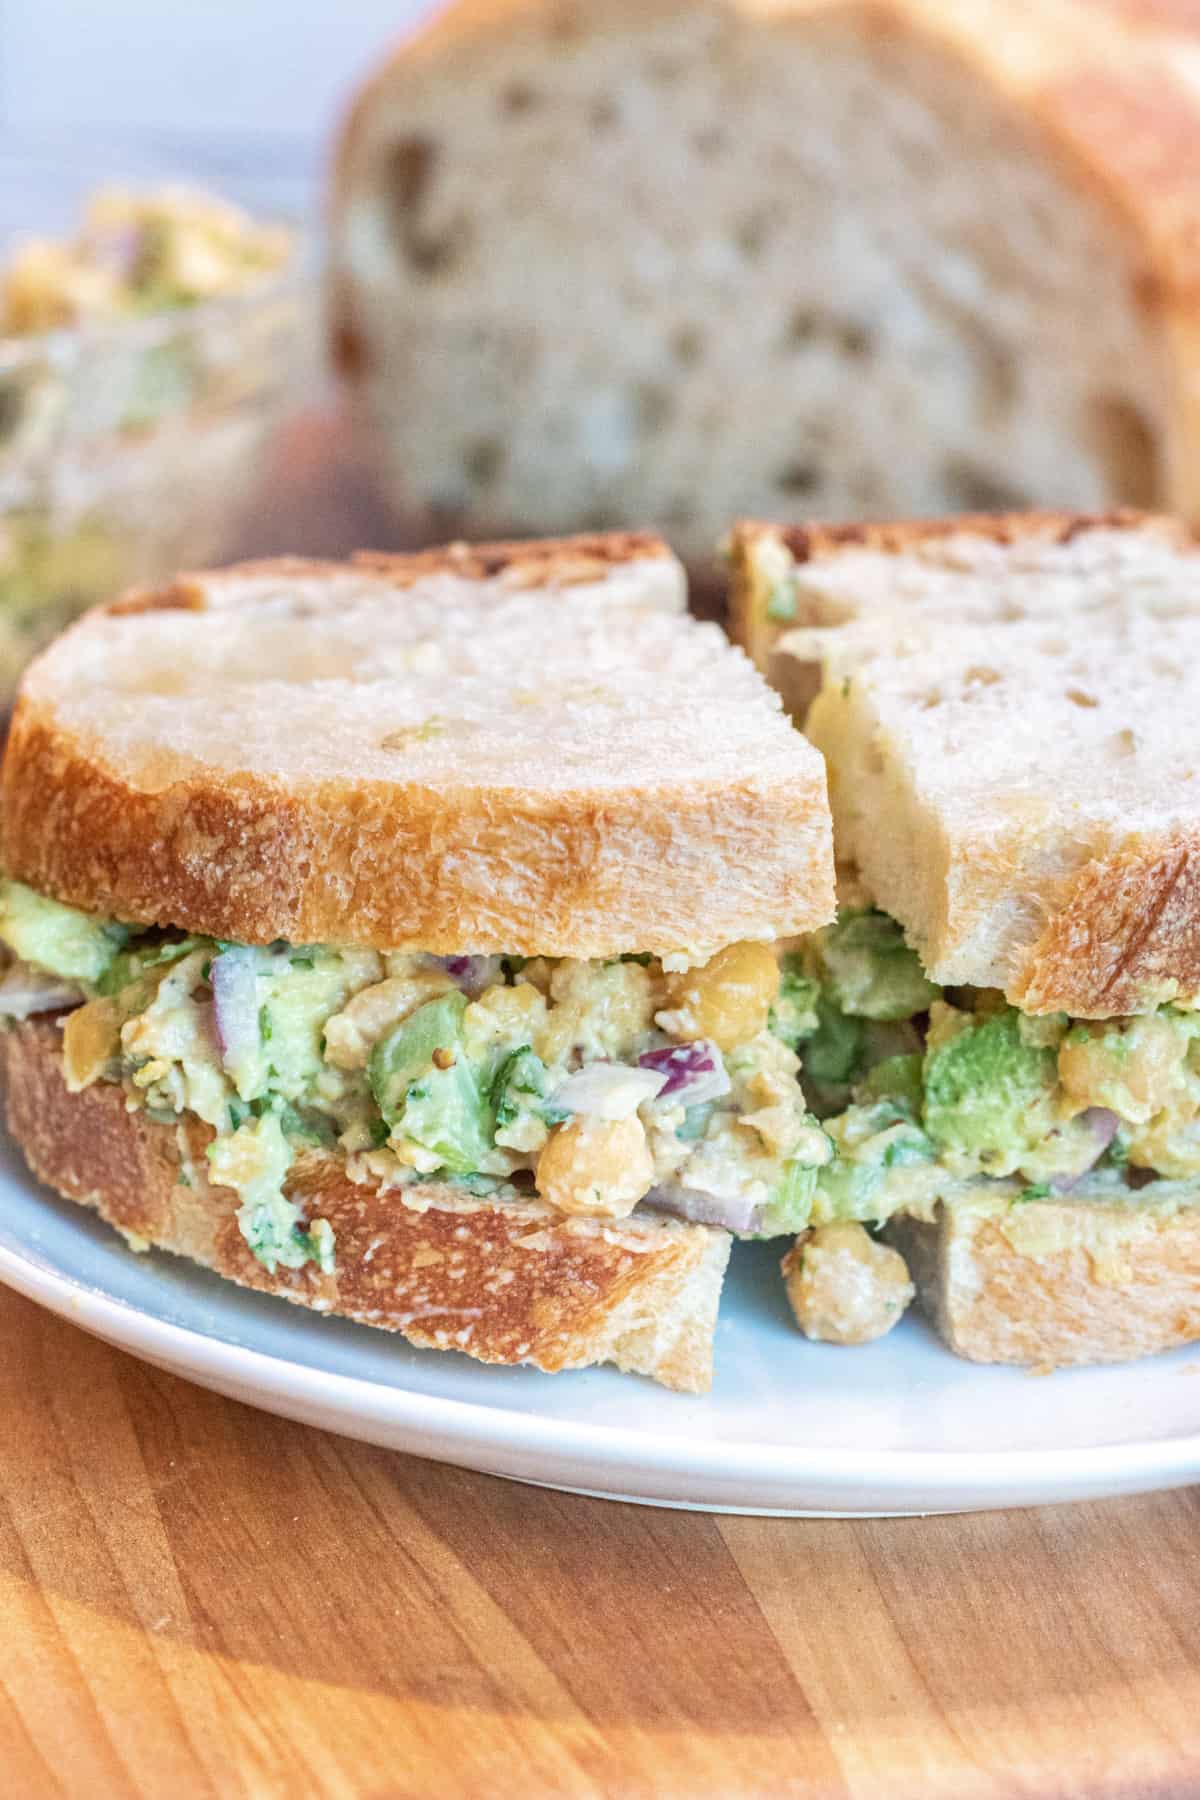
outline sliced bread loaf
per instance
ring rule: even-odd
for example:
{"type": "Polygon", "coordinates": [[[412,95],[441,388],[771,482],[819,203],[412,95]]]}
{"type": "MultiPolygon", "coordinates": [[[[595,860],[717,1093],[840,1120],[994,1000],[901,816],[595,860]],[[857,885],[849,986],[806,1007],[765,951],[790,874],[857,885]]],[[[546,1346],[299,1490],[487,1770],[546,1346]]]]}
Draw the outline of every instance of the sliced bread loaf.
{"type": "Polygon", "coordinates": [[[1110,12],[1064,0],[489,0],[455,0],[394,54],[361,93],[342,138],[332,192],[331,344],[396,500],[470,527],[551,529],[654,521],[690,559],[706,557],[731,514],[801,508],[827,518],[950,512],[1040,502],[1092,509],[1123,501],[1200,511],[1200,407],[1197,403],[1200,105],[1187,73],[1110,12]]]}

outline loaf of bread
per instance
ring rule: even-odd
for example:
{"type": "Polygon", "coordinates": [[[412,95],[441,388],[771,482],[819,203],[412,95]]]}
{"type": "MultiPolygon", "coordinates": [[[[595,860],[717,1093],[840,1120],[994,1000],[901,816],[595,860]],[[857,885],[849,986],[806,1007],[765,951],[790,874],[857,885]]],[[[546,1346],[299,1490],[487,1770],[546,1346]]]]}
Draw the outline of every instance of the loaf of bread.
{"type": "Polygon", "coordinates": [[[910,516],[1043,504],[1095,509],[1122,501],[1200,513],[1200,182],[1200,105],[1184,53],[1166,59],[1161,32],[1135,30],[1121,8],[1064,0],[572,0],[455,0],[395,53],[360,95],[342,137],[332,192],[330,324],[333,348],[384,481],[399,504],[473,531],[497,525],[539,530],[655,523],[689,559],[707,557],[731,515],[910,516]]]}

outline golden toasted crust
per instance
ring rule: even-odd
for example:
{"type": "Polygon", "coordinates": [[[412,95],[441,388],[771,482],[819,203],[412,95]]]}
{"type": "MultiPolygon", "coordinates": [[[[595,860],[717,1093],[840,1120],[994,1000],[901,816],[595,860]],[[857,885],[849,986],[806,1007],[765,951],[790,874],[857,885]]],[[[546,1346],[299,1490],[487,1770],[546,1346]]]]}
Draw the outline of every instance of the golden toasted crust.
{"type": "Polygon", "coordinates": [[[476,543],[459,542],[414,552],[396,553],[360,551],[351,558],[354,565],[383,573],[405,586],[429,574],[445,572],[472,579],[486,579],[502,574],[513,587],[534,588],[552,583],[561,586],[598,579],[607,568],[634,561],[671,559],[672,551],[657,533],[644,530],[584,533],[557,539],[510,540],[476,543]]]}
{"type": "Polygon", "coordinates": [[[1200,1340],[1200,1206],[1113,1205],[1085,1199],[1039,1200],[1011,1207],[954,1202],[941,1208],[935,1223],[895,1219],[887,1229],[888,1238],[905,1254],[922,1306],[951,1350],[970,1360],[1044,1367],[1129,1360],[1200,1340]]]}
{"type": "Polygon", "coordinates": [[[176,1128],[126,1110],[122,1089],[103,1082],[72,1096],[63,1085],[58,1028],[41,1020],[13,1028],[0,1042],[6,1080],[8,1127],[39,1179],[69,1199],[88,1205],[124,1234],[205,1265],[230,1280],[305,1306],[397,1332],[419,1347],[461,1350],[484,1363],[529,1363],[549,1373],[607,1361],[685,1391],[705,1391],[711,1382],[713,1327],[730,1241],[726,1233],[669,1220],[566,1220],[536,1199],[502,1202],[471,1198],[435,1184],[389,1192],[350,1180],[342,1159],[314,1154],[300,1158],[286,1189],[307,1219],[326,1218],[336,1234],[336,1272],[323,1276],[312,1266],[269,1274],[250,1252],[236,1223],[237,1195],[205,1179],[205,1149],[213,1133],[195,1119],[176,1128]],[[181,1180],[185,1151],[190,1185],[181,1180]]]}
{"type": "MultiPolygon", "coordinates": [[[[284,559],[195,576],[97,608],[35,666],[17,699],[3,766],[3,825],[8,873],[87,911],[253,943],[278,939],[450,952],[464,949],[584,957],[697,948],[814,928],[833,911],[832,857],[823,768],[814,752],[782,727],[768,695],[747,691],[746,671],[710,629],[672,618],[657,599],[650,641],[657,656],[703,654],[714,680],[719,656],[732,661],[717,698],[743,695],[757,753],[711,777],[689,746],[702,744],[703,716],[688,724],[686,683],[661,734],[636,758],[617,755],[621,713],[607,712],[609,741],[576,763],[580,785],[568,782],[557,751],[583,743],[580,706],[559,706],[557,735],[544,739],[537,684],[555,699],[553,645],[536,644],[546,663],[509,673],[523,704],[504,740],[537,746],[537,781],[503,768],[463,775],[451,719],[437,722],[439,763],[433,776],[410,774],[420,746],[394,750],[395,775],[344,762],[325,775],[286,742],[286,721],[265,753],[223,764],[205,741],[203,754],[149,753],[135,687],[124,701],[135,748],[122,760],[102,730],[66,719],[90,660],[81,645],[121,622],[122,672],[137,663],[140,620],[158,613],[204,614],[210,593],[226,595],[224,613],[251,620],[250,597],[236,594],[239,582],[347,580],[348,566],[284,559]],[[669,736],[675,764],[667,773],[659,755],[669,736]],[[607,756],[604,778],[592,779],[600,754],[607,756]]],[[[459,546],[407,556],[364,556],[348,569],[400,590],[440,572],[499,586],[515,606],[533,589],[600,583],[624,564],[676,564],[661,540],[641,532],[530,543],[459,546]]],[[[242,702],[215,671],[201,705],[242,702]]],[[[355,690],[358,699],[386,708],[388,684],[372,680],[355,690]]],[[[391,652],[406,647],[406,614],[399,609],[389,623],[391,652]]],[[[505,645],[498,641],[496,696],[503,695],[505,645]]],[[[319,594],[297,607],[297,633],[319,594]]],[[[634,644],[629,665],[648,681],[634,644]]],[[[370,714],[361,741],[375,751],[370,714]]],[[[174,667],[189,661],[182,639],[174,667]]],[[[325,614],[339,618],[336,595],[325,614]]]]}
{"type": "Polygon", "coordinates": [[[1196,535],[1179,519],[1127,508],[1088,514],[1049,509],[1000,514],[964,514],[938,518],[793,524],[743,519],[733,524],[728,543],[731,577],[729,612],[731,634],[761,669],[767,669],[775,643],[784,632],[824,621],[805,615],[803,595],[796,615],[785,622],[772,621],[765,612],[764,596],[755,580],[755,554],[768,539],[780,543],[798,567],[829,560],[848,550],[865,550],[898,556],[918,546],[961,536],[976,537],[1001,546],[1033,541],[1064,545],[1093,530],[1151,532],[1182,548],[1194,544],[1196,535]]]}
{"type": "Polygon", "coordinates": [[[1165,999],[1200,992],[1200,825],[1194,832],[1165,839],[1142,836],[1125,841],[1112,857],[1089,863],[1072,882],[1029,953],[1009,994],[1014,1003],[1030,1013],[1127,1014],[1146,1010],[1165,999]]]}
{"type": "MultiPolygon", "coordinates": [[[[601,578],[608,569],[646,560],[670,562],[674,554],[659,534],[648,530],[583,533],[561,538],[499,540],[488,542],[455,542],[407,552],[354,551],[349,566],[380,574],[401,590],[439,572],[475,581],[503,576],[503,585],[522,590],[553,586],[568,586],[601,578]]],[[[116,616],[155,610],[203,610],[207,573],[184,574],[164,586],[130,590],[103,609],[116,616]]],[[[344,575],[348,564],[324,559],[286,555],[243,561],[223,571],[228,576],[296,578],[344,575]]]]}

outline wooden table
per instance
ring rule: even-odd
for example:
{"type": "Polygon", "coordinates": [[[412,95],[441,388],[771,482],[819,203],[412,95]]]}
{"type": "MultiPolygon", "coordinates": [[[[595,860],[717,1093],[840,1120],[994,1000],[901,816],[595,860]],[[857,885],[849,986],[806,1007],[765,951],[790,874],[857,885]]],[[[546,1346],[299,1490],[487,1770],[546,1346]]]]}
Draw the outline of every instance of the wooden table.
{"type": "Polygon", "coordinates": [[[851,1522],[706,1517],[556,1495],[375,1450],[260,1414],[145,1367],[10,1294],[0,1294],[0,1761],[3,1793],[15,1796],[486,1796],[851,1796],[860,1800],[975,1800],[975,1796],[1181,1796],[1200,1792],[1200,1503],[1195,1492],[1018,1514],[851,1522]]]}
{"type": "MultiPolygon", "coordinates": [[[[553,1495],[367,1448],[249,1410],[150,1369],[0,1290],[0,1796],[351,1796],[536,1800],[540,1796],[851,1796],[855,1800],[952,1800],[1200,1795],[1200,1493],[977,1517],[841,1522],[715,1518],[553,1495]]],[[[257,516],[253,549],[337,550],[391,533],[320,421],[307,420],[288,433],[287,482],[257,516]]]]}

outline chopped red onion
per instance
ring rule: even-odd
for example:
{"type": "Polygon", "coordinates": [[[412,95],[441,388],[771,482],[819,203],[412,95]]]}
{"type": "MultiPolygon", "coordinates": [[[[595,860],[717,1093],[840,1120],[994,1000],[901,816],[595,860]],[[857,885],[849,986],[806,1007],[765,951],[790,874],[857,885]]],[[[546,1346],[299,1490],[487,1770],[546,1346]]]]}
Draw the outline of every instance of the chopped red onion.
{"type": "Polygon", "coordinates": [[[1101,1107],[1091,1107],[1079,1115],[1079,1122],[1087,1128],[1093,1140],[1094,1152],[1086,1166],[1074,1174],[1057,1176],[1051,1179],[1048,1185],[1055,1194],[1069,1193],[1096,1164],[1110,1145],[1119,1125],[1119,1116],[1109,1109],[1101,1107]]]}
{"type": "Polygon", "coordinates": [[[85,997],[78,986],[61,978],[41,972],[20,961],[15,961],[0,980],[0,1016],[22,1020],[33,1016],[67,1010],[80,1004],[85,997]]]}
{"type": "Polygon", "coordinates": [[[603,1119],[614,1120],[629,1117],[646,1101],[652,1099],[660,1092],[667,1078],[661,1072],[601,1061],[596,1061],[566,1077],[552,1095],[552,1105],[572,1113],[595,1115],[603,1119]]]}
{"type": "Polygon", "coordinates": [[[639,1059],[639,1067],[660,1071],[667,1077],[659,1098],[673,1098],[688,1107],[719,1099],[730,1091],[730,1083],[720,1051],[712,1041],[702,1039],[645,1052],[639,1059]]]}
{"type": "Polygon", "coordinates": [[[212,960],[209,977],[213,993],[213,1022],[224,1068],[239,1087],[251,1070],[261,1043],[258,994],[256,981],[261,953],[254,948],[238,946],[221,952],[212,960]]]}
{"type": "Polygon", "coordinates": [[[717,1226],[736,1232],[755,1232],[761,1223],[761,1207],[742,1195],[718,1195],[674,1183],[664,1183],[651,1188],[640,1204],[695,1223],[717,1226]]]}
{"type": "Polygon", "coordinates": [[[464,955],[447,956],[430,955],[428,961],[433,965],[443,969],[471,998],[475,998],[486,988],[502,979],[502,958],[497,955],[464,955]]]}

